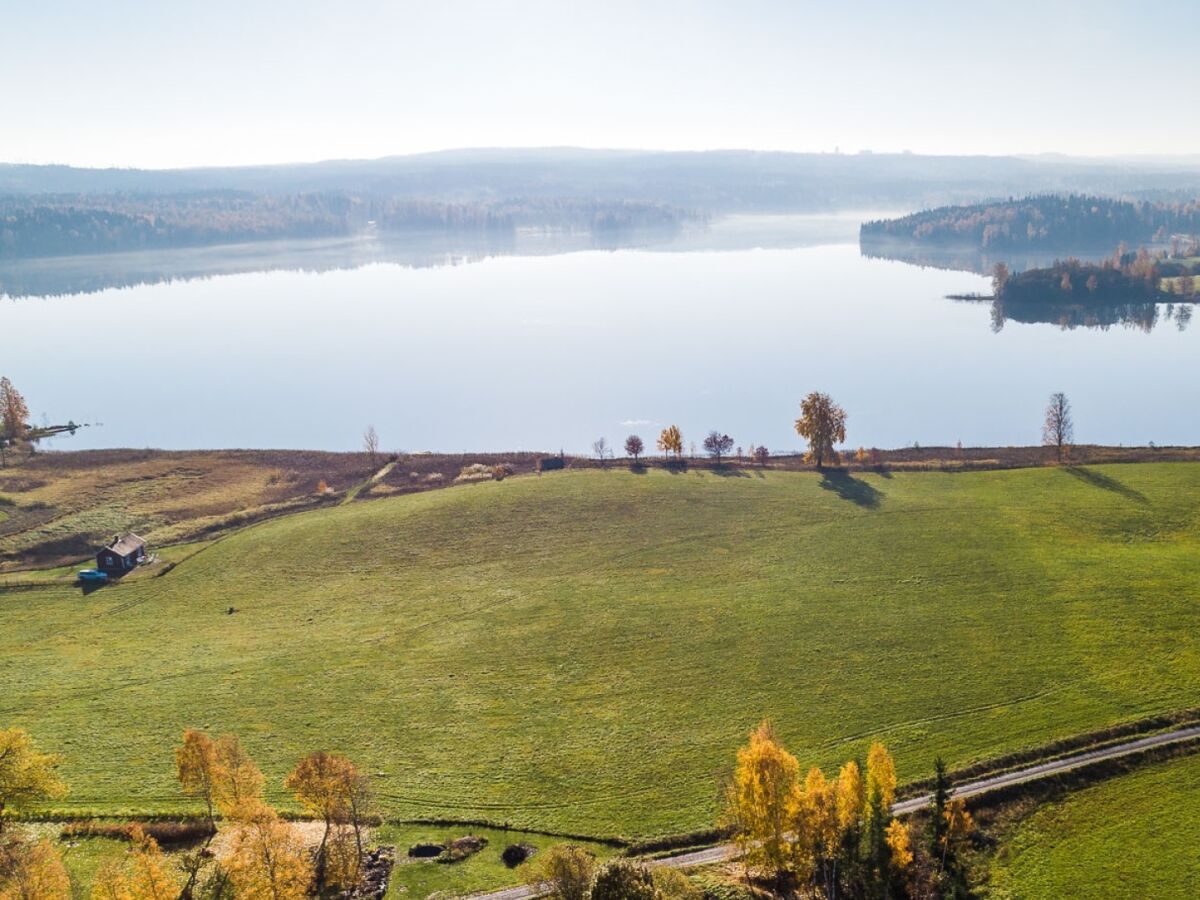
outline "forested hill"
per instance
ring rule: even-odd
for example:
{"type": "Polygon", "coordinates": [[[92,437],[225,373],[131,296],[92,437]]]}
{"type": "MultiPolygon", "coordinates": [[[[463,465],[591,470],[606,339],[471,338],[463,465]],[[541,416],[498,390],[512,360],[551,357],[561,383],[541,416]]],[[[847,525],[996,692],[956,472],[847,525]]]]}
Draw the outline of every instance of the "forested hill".
{"type": "Polygon", "coordinates": [[[35,195],[0,197],[0,260],[9,259],[202,246],[264,240],[342,236],[371,229],[386,232],[506,233],[522,227],[608,232],[642,228],[674,228],[701,215],[662,204],[566,198],[459,203],[375,197],[336,192],[279,195],[226,191],[168,194],[35,195]]]}
{"type": "Polygon", "coordinates": [[[502,199],[580,197],[660,203],[718,213],[909,209],[1037,193],[1072,193],[1162,199],[1200,196],[1200,158],[1140,162],[1004,156],[932,156],[904,153],[802,153],[719,150],[699,152],[666,152],[564,148],[465,149],[367,160],[343,160],[281,165],[159,170],[77,168],[64,166],[0,165],[0,194],[173,194],[227,190],[269,194],[343,192],[363,196],[467,202],[502,199]]]}
{"type": "Polygon", "coordinates": [[[861,242],[866,250],[892,243],[944,247],[968,247],[992,251],[1048,250],[1055,251],[1111,250],[1123,242],[1131,245],[1168,242],[1175,238],[1192,238],[1200,234],[1200,202],[1193,200],[1174,202],[1131,201],[1079,195],[1046,195],[994,203],[943,207],[898,218],[865,222],[861,228],[861,242]]]}

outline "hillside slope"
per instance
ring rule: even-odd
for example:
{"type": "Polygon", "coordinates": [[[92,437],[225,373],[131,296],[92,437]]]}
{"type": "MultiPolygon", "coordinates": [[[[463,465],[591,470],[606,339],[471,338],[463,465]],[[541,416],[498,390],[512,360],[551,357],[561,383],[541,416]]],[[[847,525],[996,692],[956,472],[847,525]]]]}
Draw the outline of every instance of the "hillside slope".
{"type": "Polygon", "coordinates": [[[1200,759],[1195,756],[1163,763],[1088,788],[1057,803],[1036,810],[1002,842],[991,872],[988,896],[992,900],[1047,900],[1069,896],[1114,897],[1153,897],[1159,900],[1195,898],[1200,889],[1200,759]]]}
{"type": "Polygon", "coordinates": [[[74,811],[178,808],[170,749],[185,725],[239,733],[267,770],[277,800],[282,776],[301,752],[318,747],[346,750],[372,771],[387,815],[473,818],[600,835],[674,832],[711,824],[720,777],[750,726],[769,715],[806,763],[834,764],[881,737],[895,750],[903,779],[924,776],[937,752],[956,765],[1154,712],[1195,705],[1200,672],[1196,643],[1200,468],[1186,463],[959,474],[920,473],[826,478],[810,473],[558,473],[320,510],[267,522],[214,544],[167,575],[82,595],[64,588],[0,593],[0,722],[28,727],[42,744],[65,754],[73,794],[59,805],[74,811]]]}

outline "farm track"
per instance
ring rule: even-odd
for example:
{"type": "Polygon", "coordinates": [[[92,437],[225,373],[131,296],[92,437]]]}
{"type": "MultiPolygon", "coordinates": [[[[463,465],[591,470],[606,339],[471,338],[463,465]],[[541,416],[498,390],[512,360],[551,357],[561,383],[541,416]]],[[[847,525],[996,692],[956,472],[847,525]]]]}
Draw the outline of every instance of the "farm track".
{"type": "MultiPolygon", "coordinates": [[[[1048,777],[1067,773],[1092,764],[1138,754],[1155,748],[1200,740],[1200,724],[1132,740],[1094,750],[1082,752],[959,785],[951,789],[951,795],[966,798],[981,795],[1048,777]]],[[[686,868],[723,863],[736,859],[740,854],[735,844],[721,844],[713,847],[676,854],[651,861],[649,865],[676,868],[686,868]]],[[[488,900],[528,900],[545,893],[536,886],[520,886],[471,896],[488,900]]],[[[927,793],[894,804],[892,810],[895,816],[909,815],[926,807],[932,802],[932,795],[927,793]]]]}

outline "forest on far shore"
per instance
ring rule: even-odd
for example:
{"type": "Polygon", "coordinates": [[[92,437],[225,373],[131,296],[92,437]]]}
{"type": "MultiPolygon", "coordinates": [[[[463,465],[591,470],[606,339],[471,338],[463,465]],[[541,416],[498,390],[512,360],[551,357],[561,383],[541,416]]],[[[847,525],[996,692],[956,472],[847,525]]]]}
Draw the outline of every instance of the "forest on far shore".
{"type": "Polygon", "coordinates": [[[189,247],[284,239],[338,237],[375,229],[383,232],[468,233],[504,234],[522,227],[609,233],[638,228],[675,228],[688,221],[704,219],[701,214],[662,203],[581,198],[543,198],[457,202],[400,198],[333,191],[295,194],[264,194],[236,191],[212,191],[180,194],[29,195],[0,197],[0,259],[11,259],[189,247]]]}
{"type": "Polygon", "coordinates": [[[936,208],[893,219],[868,221],[861,226],[860,239],[865,251],[890,244],[965,247],[994,251],[1058,250],[1075,251],[1112,248],[1120,244],[1171,244],[1177,256],[1180,244],[1193,242],[1200,233],[1200,201],[1158,202],[1070,194],[1036,196],[997,202],[936,208]]]}

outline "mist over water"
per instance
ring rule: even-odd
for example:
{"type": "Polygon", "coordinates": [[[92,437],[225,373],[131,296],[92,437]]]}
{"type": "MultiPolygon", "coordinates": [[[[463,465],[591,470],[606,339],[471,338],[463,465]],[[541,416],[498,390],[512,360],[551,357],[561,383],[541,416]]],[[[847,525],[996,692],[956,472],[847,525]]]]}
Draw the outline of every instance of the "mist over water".
{"type": "Polygon", "coordinates": [[[631,430],[648,440],[672,422],[697,444],[711,427],[730,433],[739,445],[766,444],[778,453],[799,446],[791,426],[802,394],[825,389],[849,410],[849,446],[1030,444],[1038,442],[1042,409],[1051,391],[1065,390],[1074,406],[1078,441],[1105,443],[1200,443],[1200,422],[1183,411],[1200,401],[1196,333],[1165,314],[1103,329],[1008,320],[997,333],[990,304],[951,302],[946,295],[989,291],[988,279],[976,274],[862,257],[857,244],[857,216],[732,219],[704,231],[645,236],[601,246],[581,236],[524,235],[514,246],[473,248],[279,247],[236,265],[237,254],[214,249],[170,255],[143,254],[124,272],[113,259],[44,261],[0,273],[0,284],[19,297],[0,303],[0,366],[25,393],[37,418],[104,423],[52,444],[63,449],[116,446],[179,448],[251,447],[357,449],[366,424],[375,423],[387,450],[587,449],[602,434],[616,447],[631,430]]]}

